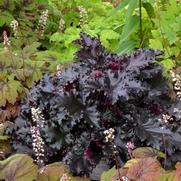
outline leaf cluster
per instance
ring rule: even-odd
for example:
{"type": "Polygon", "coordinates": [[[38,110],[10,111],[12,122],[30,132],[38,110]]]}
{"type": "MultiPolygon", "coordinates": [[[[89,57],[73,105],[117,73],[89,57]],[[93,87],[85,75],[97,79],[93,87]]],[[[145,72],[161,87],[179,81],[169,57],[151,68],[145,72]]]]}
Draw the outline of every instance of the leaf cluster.
{"type": "Polygon", "coordinates": [[[29,90],[32,86],[34,81],[38,81],[44,73],[47,73],[54,69],[56,60],[57,59],[53,60],[50,58],[54,58],[54,55],[47,54],[46,52],[38,52],[38,48],[41,44],[37,42],[35,42],[30,45],[25,46],[22,50],[14,51],[10,49],[2,49],[0,52],[1,59],[0,60],[0,71],[1,69],[0,76],[0,110],[1,114],[0,118],[0,122],[3,122],[7,120],[10,120],[16,117],[19,111],[19,107],[21,99],[27,94],[29,90]]]}
{"type": "Polygon", "coordinates": [[[50,48],[59,52],[61,52],[62,59],[69,61],[73,59],[74,54],[79,48],[71,42],[79,37],[80,32],[85,32],[90,35],[96,37],[100,37],[101,41],[107,49],[111,50],[115,50],[118,42],[119,34],[121,32],[120,25],[120,19],[123,19],[123,12],[119,13],[115,16],[108,18],[108,13],[115,8],[109,2],[104,2],[100,0],[96,0],[87,2],[80,0],[75,0],[67,2],[63,0],[59,1],[50,0],[50,5],[54,7],[54,11],[59,13],[59,19],[61,19],[65,22],[63,31],[57,28],[57,32],[53,33],[50,37],[51,46],[50,48]],[[79,7],[84,8],[85,12],[81,17],[79,9],[79,7]],[[85,18],[86,15],[86,21],[81,22],[82,19],[85,18]]]}
{"type": "MultiPolygon", "coordinates": [[[[1,35],[5,30],[10,41],[11,42],[9,47],[4,47],[3,43],[0,43],[1,48],[0,51],[1,60],[0,58],[0,122],[3,122],[7,120],[12,120],[16,117],[19,112],[19,107],[21,100],[27,93],[32,86],[34,81],[38,81],[44,73],[50,73],[55,70],[58,61],[59,54],[53,51],[49,51],[43,48],[43,41],[45,41],[45,37],[40,37],[40,32],[36,31],[39,16],[40,12],[46,8],[45,4],[43,4],[37,1],[7,1],[5,0],[0,2],[0,31],[1,35]],[[16,37],[10,25],[12,20],[18,20],[18,24],[16,37]]],[[[46,1],[42,2],[46,4],[46,1]]]]}
{"type": "Polygon", "coordinates": [[[179,22],[181,11],[179,1],[172,0],[164,1],[155,1],[147,0],[137,1],[139,0],[134,1],[124,0],[114,9],[113,9],[109,15],[111,16],[124,11],[126,9],[125,15],[125,19],[123,19],[122,28],[121,34],[119,31],[119,39],[116,52],[120,54],[125,53],[123,52],[128,52],[136,48],[142,47],[146,47],[163,50],[165,51],[164,60],[159,63],[164,67],[164,76],[168,77],[168,71],[176,67],[180,66],[180,33],[181,35],[180,26],[180,20],[179,22]]]}
{"type": "Polygon", "coordinates": [[[181,169],[180,164],[180,162],[177,162],[175,166],[176,170],[166,170],[163,168],[158,160],[158,156],[159,158],[161,153],[161,155],[165,155],[164,154],[150,147],[142,147],[134,150],[133,149],[133,153],[134,157],[126,162],[125,165],[118,169],[115,169],[115,167],[112,168],[101,175],[101,181],[108,181],[106,180],[113,181],[120,180],[120,177],[122,181],[123,180],[142,181],[168,181],[166,180],[173,181],[178,181],[181,179],[180,174],[181,169]]]}
{"type": "Polygon", "coordinates": [[[23,180],[32,181],[49,181],[51,178],[51,181],[57,181],[63,179],[68,178],[73,181],[79,181],[77,180],[84,181],[88,181],[90,180],[86,178],[74,177],[69,171],[62,163],[58,162],[51,164],[45,166],[39,169],[37,165],[33,163],[33,159],[30,157],[24,154],[16,154],[2,161],[0,161],[0,169],[1,167],[0,176],[0,180],[12,181],[25,181],[23,180]]]}
{"type": "Polygon", "coordinates": [[[153,18],[153,21],[155,25],[151,31],[151,36],[149,39],[149,47],[158,49],[163,50],[165,50],[164,60],[160,62],[161,64],[164,68],[164,72],[168,77],[168,71],[173,68],[176,67],[180,66],[180,58],[181,56],[180,51],[181,45],[180,41],[181,29],[181,25],[179,20],[181,15],[181,6],[177,2],[173,0],[169,0],[168,3],[162,4],[157,5],[159,6],[155,6],[155,10],[156,14],[155,18],[153,18]]]}
{"type": "Polygon", "coordinates": [[[128,159],[126,143],[132,141],[137,147],[144,146],[151,146],[163,151],[166,149],[167,159],[166,165],[170,166],[177,160],[181,160],[180,153],[181,142],[180,127],[180,113],[175,111],[174,107],[180,109],[180,100],[173,100],[171,96],[171,90],[163,76],[161,66],[155,62],[163,52],[160,51],[140,49],[130,54],[119,56],[106,50],[98,38],[93,38],[85,34],[81,34],[81,38],[74,42],[82,47],[76,54],[74,63],[62,72],[58,72],[53,76],[44,76],[41,80],[30,92],[26,103],[22,105],[20,116],[15,121],[14,125],[9,127],[5,132],[12,136],[12,145],[17,152],[27,153],[30,155],[35,156],[32,150],[32,139],[30,131],[30,127],[34,125],[32,118],[31,108],[35,107],[40,109],[45,119],[45,126],[40,129],[41,135],[45,143],[45,162],[48,163],[55,161],[62,160],[65,164],[69,166],[70,170],[77,175],[89,174],[92,179],[96,175],[94,180],[98,180],[101,172],[113,164],[112,155],[112,143],[107,143],[105,137],[104,131],[112,127],[115,131],[115,139],[113,142],[117,147],[119,163],[123,163],[128,159]],[[169,114],[172,119],[166,122],[162,120],[162,114],[169,114]]]}

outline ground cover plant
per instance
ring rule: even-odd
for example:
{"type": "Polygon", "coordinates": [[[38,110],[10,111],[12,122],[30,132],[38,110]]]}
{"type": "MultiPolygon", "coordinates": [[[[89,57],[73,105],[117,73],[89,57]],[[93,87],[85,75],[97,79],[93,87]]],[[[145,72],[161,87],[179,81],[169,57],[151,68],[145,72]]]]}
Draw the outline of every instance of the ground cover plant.
{"type": "Polygon", "coordinates": [[[155,0],[118,0],[112,1],[94,0],[90,1],[76,0],[69,1],[65,0],[1,0],[0,5],[0,53],[0,159],[0,180],[7,181],[60,180],[129,180],[169,180],[176,181],[180,180],[180,136],[181,102],[180,39],[181,30],[179,21],[181,12],[180,1],[176,0],[159,1],[155,0]]]}
{"type": "Polygon", "coordinates": [[[1,56],[0,63],[1,70],[0,75],[0,122],[11,121],[16,117],[19,112],[19,109],[21,100],[27,93],[32,86],[34,81],[39,80],[44,73],[50,73],[56,70],[57,60],[57,56],[51,52],[47,51],[43,51],[43,46],[45,38],[43,34],[46,24],[46,18],[44,15],[44,24],[42,25],[41,15],[39,15],[39,11],[34,14],[37,6],[39,10],[45,11],[47,6],[31,1],[1,1],[0,4],[1,19],[0,24],[1,39],[0,48],[1,46],[0,52],[1,56]]]}
{"type": "Polygon", "coordinates": [[[179,99],[173,99],[172,94],[172,90],[163,76],[161,66],[155,62],[163,52],[156,50],[147,50],[139,49],[131,54],[119,56],[109,52],[103,47],[99,40],[82,33],[81,38],[74,42],[82,46],[75,56],[75,63],[62,72],[58,72],[53,76],[44,76],[42,80],[30,91],[29,96],[25,103],[22,107],[20,115],[15,121],[14,125],[7,128],[6,133],[11,135],[13,147],[17,152],[26,153],[32,156],[40,166],[47,163],[51,163],[55,161],[63,161],[69,168],[72,173],[81,176],[86,175],[95,180],[99,180],[100,174],[103,170],[114,164],[112,157],[112,141],[116,148],[116,158],[118,161],[118,165],[122,165],[127,159],[127,152],[126,143],[131,141],[136,147],[145,146],[151,146],[164,152],[166,157],[162,160],[162,164],[169,168],[176,162],[180,160],[180,137],[180,103],[179,99]],[[108,136],[106,130],[108,134],[111,128],[113,136],[108,136]],[[109,138],[113,138],[111,143],[109,138]]]}
{"type": "Polygon", "coordinates": [[[162,62],[160,62],[164,68],[164,76],[168,76],[169,70],[175,67],[180,66],[180,33],[181,35],[180,27],[180,23],[179,18],[180,20],[181,10],[180,1],[171,0],[165,1],[143,1],[145,0],[140,1],[136,0],[137,1],[126,1],[126,0],[121,3],[115,9],[111,11],[110,15],[114,15],[118,12],[123,11],[124,12],[126,5],[129,8],[125,12],[125,21],[123,21],[123,27],[119,37],[119,42],[117,46],[116,52],[120,54],[126,52],[128,52],[136,48],[144,47],[163,50],[165,51],[164,58],[162,62]]]}

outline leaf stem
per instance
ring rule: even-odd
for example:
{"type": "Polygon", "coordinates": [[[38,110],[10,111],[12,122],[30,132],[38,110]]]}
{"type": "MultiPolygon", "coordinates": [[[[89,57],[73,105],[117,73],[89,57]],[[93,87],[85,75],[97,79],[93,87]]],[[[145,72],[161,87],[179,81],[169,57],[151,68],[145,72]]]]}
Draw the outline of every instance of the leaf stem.
{"type": "Polygon", "coordinates": [[[114,143],[110,143],[112,144],[113,154],[115,161],[116,166],[118,171],[119,180],[121,181],[121,176],[119,168],[119,163],[117,159],[116,153],[117,151],[115,147],[114,148],[114,143]]]}
{"type": "Polygon", "coordinates": [[[143,1],[139,0],[139,12],[140,26],[140,43],[141,47],[142,45],[143,39],[142,41],[143,36],[142,23],[142,2],[143,1]]]}
{"type": "Polygon", "coordinates": [[[162,138],[164,149],[165,158],[164,159],[164,169],[166,167],[167,155],[167,148],[166,143],[163,132],[162,134],[162,138]]]}

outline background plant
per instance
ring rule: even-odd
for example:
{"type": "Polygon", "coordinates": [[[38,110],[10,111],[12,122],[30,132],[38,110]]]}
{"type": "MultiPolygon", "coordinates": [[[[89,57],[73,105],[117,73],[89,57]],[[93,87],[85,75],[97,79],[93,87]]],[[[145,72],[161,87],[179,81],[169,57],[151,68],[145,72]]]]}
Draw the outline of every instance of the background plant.
{"type": "Polygon", "coordinates": [[[164,1],[143,1],[145,0],[139,1],[127,1],[125,0],[120,3],[118,7],[111,11],[110,15],[115,14],[118,12],[123,11],[127,6],[127,11],[125,14],[125,20],[123,24],[122,32],[119,38],[120,40],[118,45],[118,49],[116,50],[119,54],[133,50],[134,48],[147,47],[163,50],[165,50],[164,59],[161,63],[164,68],[164,73],[168,78],[168,73],[170,69],[180,66],[180,33],[181,35],[180,26],[180,21],[178,21],[181,14],[181,9],[180,2],[175,0],[164,1]]]}
{"type": "Polygon", "coordinates": [[[164,4],[159,3],[159,5],[155,7],[155,11],[156,15],[154,19],[153,20],[155,24],[155,26],[151,32],[152,32],[152,34],[149,40],[149,47],[154,48],[165,50],[165,54],[164,59],[161,63],[164,67],[167,74],[169,70],[175,67],[179,67],[180,65],[181,56],[180,51],[181,45],[180,41],[181,29],[180,30],[181,25],[179,20],[181,15],[181,7],[178,2],[177,2],[173,0],[169,0],[169,2],[164,4]]]}
{"type": "MultiPolygon", "coordinates": [[[[38,2],[30,1],[6,1],[1,1],[0,7],[1,15],[0,27],[0,31],[2,34],[2,43],[0,43],[1,48],[0,51],[1,56],[0,63],[0,70],[1,68],[0,77],[0,122],[3,122],[7,120],[12,120],[16,117],[19,112],[19,108],[21,100],[32,86],[34,81],[38,81],[44,73],[53,73],[56,69],[56,65],[61,63],[58,60],[58,53],[54,52],[44,48],[44,44],[47,44],[46,36],[41,36],[41,32],[38,28],[39,24],[38,22],[40,17],[42,16],[39,12],[45,11],[47,7],[38,2]],[[38,11],[36,11],[38,6],[38,11]],[[35,14],[33,13],[38,12],[35,14]]],[[[53,27],[50,23],[49,27],[53,27]]],[[[47,29],[46,33],[50,32],[47,29]]],[[[46,29],[46,24],[44,26],[46,29]]]]}
{"type": "Polygon", "coordinates": [[[25,46],[22,50],[1,49],[0,53],[1,57],[0,62],[1,67],[0,80],[0,96],[1,118],[1,123],[8,119],[16,117],[21,99],[28,93],[28,91],[32,86],[34,81],[38,81],[44,73],[51,73],[51,71],[56,69],[56,60],[54,56],[46,52],[39,52],[38,49],[41,43],[35,42],[30,45],[25,46]]]}
{"type": "Polygon", "coordinates": [[[57,29],[57,32],[53,34],[50,38],[51,43],[51,49],[54,49],[62,53],[62,58],[71,61],[73,57],[75,52],[77,51],[77,47],[71,42],[78,38],[80,32],[85,32],[93,36],[99,36],[101,40],[106,47],[111,50],[115,49],[117,44],[120,30],[120,20],[123,16],[122,12],[108,19],[107,14],[113,9],[113,5],[109,3],[103,2],[98,0],[87,2],[81,0],[75,1],[74,0],[70,2],[64,1],[49,1],[52,6],[61,14],[59,19],[64,21],[64,30],[57,29]],[[84,11],[83,13],[80,11],[84,11]]]}
{"type": "Polygon", "coordinates": [[[61,45],[56,46],[57,49],[66,50],[65,46],[70,47],[68,53],[64,52],[64,56],[69,54],[69,59],[72,59],[73,55],[77,50],[71,40],[78,38],[80,31],[86,32],[88,35],[99,37],[104,46],[108,49],[121,54],[129,52],[136,48],[144,47],[164,50],[166,53],[164,56],[164,61],[160,63],[163,65],[165,70],[164,74],[168,77],[168,71],[173,68],[179,65],[180,57],[180,46],[179,42],[180,32],[179,23],[180,9],[179,2],[173,0],[162,2],[158,1],[144,0],[140,1],[138,0],[134,1],[124,0],[120,2],[118,6],[114,8],[109,4],[104,4],[100,1],[85,3],[81,1],[73,1],[69,4],[68,8],[64,6],[64,1],[58,3],[55,1],[48,1],[62,13],[62,19],[64,19],[65,25],[64,32],[58,32],[52,35],[51,41],[55,43],[61,43],[61,45]],[[79,24],[79,20],[78,20],[80,13],[78,9],[81,5],[87,12],[87,22],[81,26],[79,24]],[[175,25],[175,32],[170,31],[175,25]],[[71,36],[69,36],[71,33],[72,39],[68,41],[71,36]],[[95,10],[91,10],[93,6],[95,10]],[[70,20],[72,16],[73,21],[70,20]],[[68,36],[66,36],[67,32],[68,36]],[[70,42],[66,43],[66,41],[70,42]]]}

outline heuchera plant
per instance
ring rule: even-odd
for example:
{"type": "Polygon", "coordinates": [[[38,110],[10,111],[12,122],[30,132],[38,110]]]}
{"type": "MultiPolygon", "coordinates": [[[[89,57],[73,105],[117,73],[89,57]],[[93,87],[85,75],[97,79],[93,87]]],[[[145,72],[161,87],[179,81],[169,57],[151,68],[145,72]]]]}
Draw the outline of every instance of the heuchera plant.
{"type": "Polygon", "coordinates": [[[31,107],[38,107],[41,111],[45,119],[44,127],[40,128],[41,135],[45,143],[45,162],[51,162],[60,160],[69,166],[70,170],[77,175],[83,175],[87,174],[95,178],[96,173],[100,173],[114,164],[112,153],[111,143],[105,141],[105,136],[104,131],[113,128],[115,137],[114,142],[117,148],[118,156],[117,158],[120,164],[126,161],[128,156],[126,144],[131,141],[136,147],[145,146],[151,146],[163,151],[167,154],[166,159],[166,163],[169,167],[173,162],[181,160],[181,128],[180,126],[181,116],[178,110],[181,106],[180,102],[171,98],[173,94],[162,74],[162,67],[155,62],[163,52],[158,51],[140,49],[129,55],[119,56],[106,51],[98,39],[86,35],[82,33],[81,38],[74,42],[81,46],[75,57],[75,63],[69,67],[53,76],[44,76],[42,80],[32,89],[26,102],[22,106],[20,115],[15,121],[14,125],[5,131],[12,136],[12,145],[16,151],[27,153],[34,156],[32,149],[32,139],[29,127],[33,126],[31,107]],[[167,121],[163,115],[168,115],[167,121]]]}

